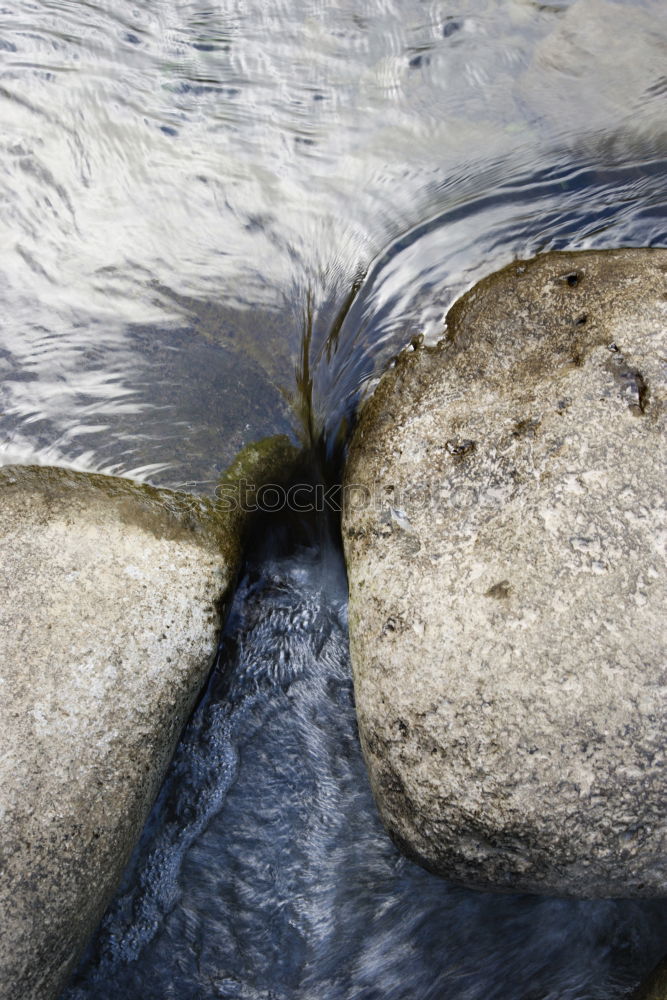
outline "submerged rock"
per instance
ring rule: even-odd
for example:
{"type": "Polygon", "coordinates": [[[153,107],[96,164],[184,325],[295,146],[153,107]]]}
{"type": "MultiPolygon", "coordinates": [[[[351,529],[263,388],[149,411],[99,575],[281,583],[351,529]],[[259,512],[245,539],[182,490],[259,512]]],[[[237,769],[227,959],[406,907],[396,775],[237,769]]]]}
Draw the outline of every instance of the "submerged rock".
{"type": "Polygon", "coordinates": [[[3,595],[0,617],[0,753],[1,877],[0,995],[6,1000],[52,997],[57,993],[109,900],[154,798],[180,732],[209,669],[220,622],[221,603],[237,570],[238,542],[229,517],[225,523],[205,501],[116,479],[50,468],[8,467],[0,469],[0,585],[3,595]]]}
{"type": "Polygon", "coordinates": [[[400,356],[362,411],[346,470],[345,544],[350,586],[350,637],[361,739],[379,809],[396,842],[430,869],[471,886],[577,896],[664,896],[667,892],[667,782],[664,732],[667,721],[665,511],[667,251],[623,250],[610,252],[554,253],[515,263],[478,284],[449,311],[445,340],[434,349],[416,347],[400,356]]]}

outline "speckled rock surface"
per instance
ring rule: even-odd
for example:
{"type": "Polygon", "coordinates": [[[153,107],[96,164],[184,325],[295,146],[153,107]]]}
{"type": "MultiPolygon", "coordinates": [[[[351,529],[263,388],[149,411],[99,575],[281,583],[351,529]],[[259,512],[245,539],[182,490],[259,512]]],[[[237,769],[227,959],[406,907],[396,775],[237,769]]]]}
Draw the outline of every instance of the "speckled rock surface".
{"type": "Polygon", "coordinates": [[[222,600],[236,570],[238,544],[205,503],[104,476],[90,476],[51,468],[7,467],[0,470],[0,688],[0,996],[5,1000],[41,1000],[56,995],[87,937],[101,917],[152,802],[182,726],[207,673],[215,647],[222,600]]]}
{"type": "Polygon", "coordinates": [[[346,470],[345,546],[350,584],[350,637],[361,739],[379,809],[389,830],[407,852],[435,871],[471,886],[582,896],[664,896],[667,892],[667,782],[665,733],[667,714],[665,510],[666,464],[667,250],[622,250],[548,255],[513,264],[479,284],[451,308],[441,345],[404,352],[362,410],[346,470]]]}

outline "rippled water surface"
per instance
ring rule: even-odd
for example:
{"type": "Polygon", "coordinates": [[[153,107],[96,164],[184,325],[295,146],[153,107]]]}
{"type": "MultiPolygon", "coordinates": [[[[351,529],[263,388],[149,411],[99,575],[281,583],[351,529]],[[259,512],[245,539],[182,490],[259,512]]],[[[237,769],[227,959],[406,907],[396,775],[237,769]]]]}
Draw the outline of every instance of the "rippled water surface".
{"type": "MultiPolygon", "coordinates": [[[[376,0],[344,2],[0,0],[0,461],[58,462],[208,491],[242,445],[279,432],[303,442],[325,429],[329,442],[390,357],[416,333],[437,340],[448,305],[461,290],[511,259],[547,249],[666,245],[667,14],[663,0],[376,0]]],[[[579,902],[486,896],[454,889],[400,858],[379,825],[366,782],[352,709],[342,574],[335,549],[313,541],[247,569],[210,690],[188,730],[125,884],[67,996],[100,1000],[206,1000],[235,997],[262,1000],[615,1000],[652,966],[667,941],[667,903],[579,902]]]]}
{"type": "Polygon", "coordinates": [[[464,286],[512,258],[547,248],[665,244],[664,191],[667,15],[663,1],[371,0],[367,3],[128,0],[6,0],[0,7],[0,373],[0,460],[54,461],[141,476],[166,485],[191,481],[208,490],[241,445],[273,432],[302,435],[301,407],[293,399],[305,391],[316,421],[334,429],[362,384],[416,331],[437,338],[447,305],[464,286]]]}

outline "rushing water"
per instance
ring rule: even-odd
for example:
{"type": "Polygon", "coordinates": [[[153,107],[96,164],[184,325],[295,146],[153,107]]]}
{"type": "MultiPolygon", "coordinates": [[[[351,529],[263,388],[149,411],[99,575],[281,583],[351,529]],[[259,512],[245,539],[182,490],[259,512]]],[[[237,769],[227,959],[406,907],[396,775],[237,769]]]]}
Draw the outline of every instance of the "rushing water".
{"type": "MultiPolygon", "coordinates": [[[[238,0],[0,0],[0,461],[58,462],[208,491],[242,445],[280,431],[305,442],[323,430],[329,444],[389,358],[416,333],[437,339],[448,305],[461,290],[514,257],[551,249],[665,244],[667,21],[663,0],[370,0],[366,3],[238,0]]],[[[490,896],[458,890],[400,858],[377,822],[356,737],[346,642],[344,577],[336,544],[313,535],[285,547],[275,525],[266,525],[269,547],[247,566],[209,691],[188,729],[125,883],[67,996],[94,1000],[252,998],[256,1000],[615,1000],[651,967],[667,943],[667,904],[565,901],[490,896]]]]}

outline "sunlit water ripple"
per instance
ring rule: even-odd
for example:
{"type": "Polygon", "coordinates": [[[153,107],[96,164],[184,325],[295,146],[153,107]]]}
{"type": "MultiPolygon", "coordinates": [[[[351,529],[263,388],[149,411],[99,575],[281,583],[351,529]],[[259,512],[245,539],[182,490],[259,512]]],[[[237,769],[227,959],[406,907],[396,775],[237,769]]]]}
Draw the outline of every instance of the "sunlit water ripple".
{"type": "Polygon", "coordinates": [[[662,2],[471,0],[456,3],[379,0],[373,4],[249,3],[12,0],[0,7],[0,271],[1,459],[63,463],[138,476],[166,485],[195,480],[205,492],[243,444],[274,432],[301,433],[293,401],[307,309],[313,319],[314,410],[320,422],[334,424],[356,391],[416,330],[437,338],[447,304],[463,287],[511,258],[551,247],[590,247],[664,243],[666,17],[662,2]],[[332,327],[359,286],[350,317],[333,340],[332,327]]]}

